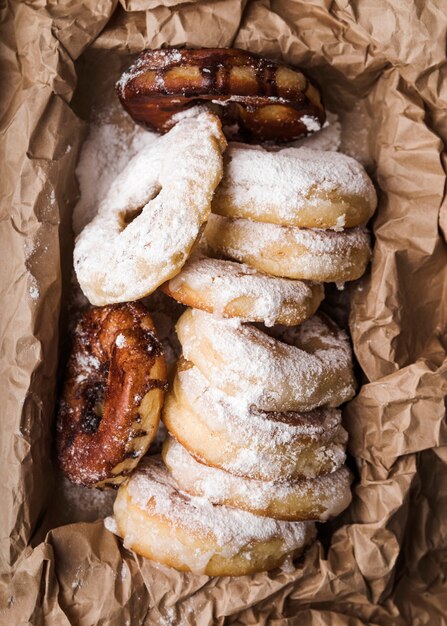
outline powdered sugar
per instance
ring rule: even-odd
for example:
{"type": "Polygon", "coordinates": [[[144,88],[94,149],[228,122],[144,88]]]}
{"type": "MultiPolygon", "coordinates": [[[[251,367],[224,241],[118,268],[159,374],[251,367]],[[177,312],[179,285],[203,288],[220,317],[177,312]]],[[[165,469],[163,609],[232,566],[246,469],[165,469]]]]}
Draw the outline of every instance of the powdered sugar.
{"type": "Polygon", "coordinates": [[[337,115],[327,111],[327,120],[321,129],[317,132],[311,135],[302,138],[288,144],[287,147],[304,147],[316,150],[335,151],[339,150],[341,142],[341,125],[337,115]]]}
{"type": "Polygon", "coordinates": [[[80,199],[74,209],[73,214],[73,228],[75,235],[79,234],[82,230],[97,214],[98,206],[107,194],[116,177],[121,173],[132,158],[139,152],[153,143],[158,136],[135,125],[129,130],[123,130],[120,126],[100,119],[99,121],[90,125],[89,135],[83,145],[76,172],[80,187],[80,199]]]}
{"type": "Polygon", "coordinates": [[[115,343],[118,348],[122,348],[126,346],[126,339],[124,335],[120,333],[116,336],[115,343]]]}
{"type": "Polygon", "coordinates": [[[314,117],[314,116],[305,115],[300,118],[301,122],[305,125],[308,132],[311,133],[318,131],[321,129],[321,125],[318,119],[319,118],[314,117]]]}

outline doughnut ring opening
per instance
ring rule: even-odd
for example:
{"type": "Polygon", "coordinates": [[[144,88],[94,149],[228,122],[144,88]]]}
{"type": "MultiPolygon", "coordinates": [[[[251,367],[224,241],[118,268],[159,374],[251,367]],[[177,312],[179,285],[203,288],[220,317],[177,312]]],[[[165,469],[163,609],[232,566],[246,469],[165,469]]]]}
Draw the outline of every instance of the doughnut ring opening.
{"type": "Polygon", "coordinates": [[[231,142],[224,156],[224,175],[211,204],[213,212],[228,217],[248,218],[257,221],[304,228],[339,229],[361,225],[370,219],[377,205],[377,196],[373,185],[362,165],[354,159],[339,152],[299,148],[288,148],[277,151],[266,150],[259,146],[248,146],[231,142]]]}
{"type": "Polygon", "coordinates": [[[315,536],[315,526],[313,522],[288,522],[255,516],[247,512],[223,506],[214,506],[203,498],[197,498],[182,492],[159,458],[151,457],[143,461],[137,469],[119,489],[114,505],[114,523],[107,522],[107,526],[123,538],[125,547],[145,557],[180,570],[212,576],[239,576],[272,569],[281,565],[287,556],[298,557],[315,536]]]}
{"type": "Polygon", "coordinates": [[[226,146],[219,118],[209,113],[202,113],[196,117],[182,120],[166,135],[157,139],[137,154],[113,183],[99,207],[97,216],[86,226],[77,239],[74,252],[74,266],[82,290],[92,304],[101,305],[139,299],[153,292],[157,287],[180,271],[209,216],[212,195],[222,175],[222,153],[226,146]]]}
{"type": "Polygon", "coordinates": [[[163,460],[180,488],[191,495],[206,498],[212,503],[229,506],[248,511],[256,515],[291,521],[302,521],[306,520],[325,521],[341,513],[351,503],[350,472],[345,466],[335,472],[315,479],[296,481],[267,482],[233,475],[221,469],[204,465],[195,460],[180,443],[170,436],[165,441],[162,452],[163,460]]]}
{"type": "Polygon", "coordinates": [[[274,338],[250,324],[243,324],[237,319],[220,320],[209,314],[199,310],[188,309],[179,319],[176,326],[177,333],[185,358],[197,366],[209,383],[229,395],[265,411],[307,411],[322,405],[337,406],[353,397],[355,389],[352,367],[351,349],[347,335],[325,316],[316,315],[297,327],[287,327],[274,338]]]}
{"type": "Polygon", "coordinates": [[[341,424],[341,412],[336,409],[323,407],[305,413],[291,412],[283,413],[261,411],[252,406],[248,406],[237,396],[233,398],[210,386],[207,380],[192,363],[180,359],[176,375],[164,405],[162,418],[168,430],[196,460],[206,465],[220,468],[234,475],[266,481],[280,481],[292,479],[312,478],[337,471],[345,463],[347,435],[341,424]]]}
{"type": "Polygon", "coordinates": [[[115,87],[123,106],[133,119],[159,132],[164,132],[173,126],[180,115],[197,104],[207,104],[220,114],[227,125],[239,125],[239,136],[256,141],[272,140],[289,141],[320,129],[325,121],[325,115],[319,92],[300,71],[292,67],[275,63],[243,50],[224,48],[212,48],[190,49],[167,48],[160,50],[144,50],[135,62],[122,76],[115,87]]]}
{"type": "Polygon", "coordinates": [[[205,237],[212,252],[249,265],[263,272],[276,276],[320,282],[341,282],[355,280],[364,274],[371,255],[369,235],[365,229],[358,227],[339,232],[330,230],[308,229],[258,222],[241,218],[230,218],[212,214],[205,229],[205,237]]]}
{"type": "Polygon", "coordinates": [[[165,390],[167,385],[165,360],[151,318],[142,303],[128,303],[89,310],[82,315],[75,332],[73,349],[68,362],[67,375],[57,420],[57,454],[60,467],[71,481],[82,485],[99,487],[109,484],[119,484],[136,465],[146,452],[156,433],[165,390]]]}
{"type": "Polygon", "coordinates": [[[315,313],[324,296],[323,285],[274,277],[261,273],[246,265],[229,261],[193,255],[186,263],[180,273],[162,286],[163,291],[183,304],[225,317],[237,317],[245,321],[262,322],[269,326],[276,324],[293,325],[299,324],[315,313]]]}

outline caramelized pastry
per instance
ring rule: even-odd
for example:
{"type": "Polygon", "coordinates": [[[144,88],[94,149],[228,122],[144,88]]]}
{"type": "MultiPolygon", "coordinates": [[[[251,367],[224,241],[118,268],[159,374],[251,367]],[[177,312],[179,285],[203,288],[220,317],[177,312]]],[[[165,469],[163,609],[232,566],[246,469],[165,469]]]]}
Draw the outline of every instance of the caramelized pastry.
{"type": "Polygon", "coordinates": [[[106,484],[119,484],[146,452],[156,433],[166,385],[166,369],[164,357],[151,319],[142,303],[128,303],[89,310],[84,313],[76,328],[73,349],[69,359],[67,375],[57,421],[57,451],[59,464],[66,475],[73,482],[89,486],[102,486],[106,484]]]}
{"type": "Polygon", "coordinates": [[[133,65],[123,74],[116,87],[121,103],[134,120],[146,124],[150,129],[165,132],[174,125],[179,116],[195,105],[204,103],[213,106],[215,111],[219,111],[225,124],[238,124],[240,136],[257,141],[273,140],[289,141],[320,129],[325,121],[325,115],[319,92],[300,70],[265,59],[244,50],[225,48],[212,48],[190,49],[167,48],[159,50],[146,50],[141,53],[133,65]]]}

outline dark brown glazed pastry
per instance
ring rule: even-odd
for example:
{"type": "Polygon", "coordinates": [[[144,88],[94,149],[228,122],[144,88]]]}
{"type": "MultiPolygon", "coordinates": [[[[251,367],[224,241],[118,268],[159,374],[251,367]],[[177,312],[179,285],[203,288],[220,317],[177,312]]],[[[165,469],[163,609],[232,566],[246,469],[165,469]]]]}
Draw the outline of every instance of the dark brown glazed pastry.
{"type": "Polygon", "coordinates": [[[215,48],[187,49],[167,48],[143,51],[132,66],[123,74],[115,87],[123,106],[135,121],[145,124],[149,129],[164,133],[176,123],[175,115],[183,112],[195,105],[207,103],[220,113],[225,125],[238,124],[240,138],[257,141],[289,141],[320,129],[326,119],[319,92],[300,71],[289,66],[275,63],[243,50],[226,48],[215,48]]]}
{"type": "Polygon", "coordinates": [[[65,384],[57,421],[57,450],[59,465],[72,482],[92,486],[102,486],[106,484],[119,484],[146,452],[156,433],[166,385],[166,369],[164,357],[151,318],[142,303],[126,303],[91,309],[83,314],[75,330],[73,348],[69,359],[65,384]]]}

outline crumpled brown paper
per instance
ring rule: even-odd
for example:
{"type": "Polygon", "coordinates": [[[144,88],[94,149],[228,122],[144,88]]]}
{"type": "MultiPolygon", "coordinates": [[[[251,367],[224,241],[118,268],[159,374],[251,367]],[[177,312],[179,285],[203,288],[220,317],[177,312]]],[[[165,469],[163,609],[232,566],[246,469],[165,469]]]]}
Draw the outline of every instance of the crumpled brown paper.
{"type": "Polygon", "coordinates": [[[2,209],[0,222],[2,295],[1,334],[1,452],[3,463],[0,500],[1,549],[0,624],[196,625],[200,626],[269,624],[273,626],[445,624],[447,612],[447,457],[445,411],[447,388],[447,281],[445,172],[446,162],[443,141],[447,141],[446,3],[442,0],[391,2],[275,0],[210,0],[190,2],[179,0],[88,0],[65,2],[15,3],[1,9],[2,88],[0,92],[2,209]],[[242,47],[304,67],[320,84],[328,107],[349,127],[350,114],[361,101],[367,130],[357,140],[366,143],[367,165],[380,189],[380,208],[373,221],[375,244],[371,273],[350,290],[352,304],[350,322],[355,352],[363,373],[363,386],[344,412],[358,474],[353,503],[341,519],[321,529],[321,541],[310,548],[293,572],[278,570],[249,577],[216,579],[179,573],[131,554],[99,521],[55,527],[46,534],[48,502],[57,496],[51,459],[54,401],[58,369],[59,314],[69,292],[72,242],[70,220],[77,193],[74,171],[89,110],[111,85],[134,52],[164,44],[242,47]]]}

